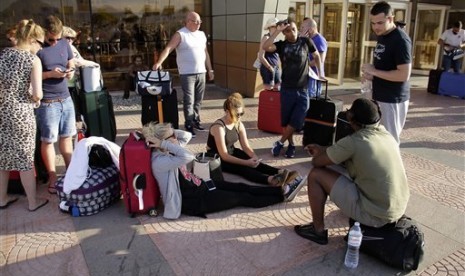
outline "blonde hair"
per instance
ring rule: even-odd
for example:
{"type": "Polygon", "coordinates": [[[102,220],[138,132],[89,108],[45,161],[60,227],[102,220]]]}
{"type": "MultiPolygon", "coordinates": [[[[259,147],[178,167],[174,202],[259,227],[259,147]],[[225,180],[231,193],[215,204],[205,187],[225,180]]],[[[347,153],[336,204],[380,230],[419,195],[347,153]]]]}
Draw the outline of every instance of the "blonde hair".
{"type": "Polygon", "coordinates": [[[142,134],[146,137],[151,138],[156,138],[160,140],[163,140],[167,138],[171,135],[172,135],[172,127],[171,123],[161,123],[151,122],[143,126],[142,130],[142,134]]]}
{"type": "Polygon", "coordinates": [[[228,113],[232,119],[235,124],[238,120],[238,117],[236,113],[236,109],[243,107],[244,107],[243,100],[243,98],[241,94],[237,92],[234,92],[226,99],[223,105],[223,107],[224,111],[228,113]]]}
{"type": "Polygon", "coordinates": [[[65,26],[64,25],[63,30],[62,36],[65,37],[69,37],[76,38],[77,34],[77,32],[71,28],[67,26],[65,26]]]}
{"type": "Polygon", "coordinates": [[[27,20],[22,20],[17,24],[16,29],[16,34],[15,36],[18,44],[28,43],[28,40],[33,39],[42,40],[44,37],[45,33],[43,28],[37,24],[31,19],[27,20]]]}

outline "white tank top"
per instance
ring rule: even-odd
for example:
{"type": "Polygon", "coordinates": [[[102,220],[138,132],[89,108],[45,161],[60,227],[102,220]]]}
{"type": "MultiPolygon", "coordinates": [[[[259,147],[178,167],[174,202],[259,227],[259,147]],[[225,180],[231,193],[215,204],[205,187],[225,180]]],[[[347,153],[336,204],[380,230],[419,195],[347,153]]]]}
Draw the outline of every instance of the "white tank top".
{"type": "Polygon", "coordinates": [[[181,37],[181,41],[176,49],[177,57],[177,62],[179,74],[191,74],[206,73],[206,54],[205,52],[207,39],[203,31],[197,31],[193,32],[189,31],[185,26],[178,31],[181,37]]]}

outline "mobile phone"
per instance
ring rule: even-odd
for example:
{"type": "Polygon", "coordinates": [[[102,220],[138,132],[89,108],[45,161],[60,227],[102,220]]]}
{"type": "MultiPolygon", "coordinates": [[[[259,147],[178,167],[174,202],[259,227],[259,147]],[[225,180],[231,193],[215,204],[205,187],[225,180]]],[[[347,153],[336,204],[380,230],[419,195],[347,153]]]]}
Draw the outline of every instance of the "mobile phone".
{"type": "Polygon", "coordinates": [[[213,180],[209,179],[210,180],[205,180],[205,183],[209,191],[211,191],[216,189],[216,187],[213,180]]]}

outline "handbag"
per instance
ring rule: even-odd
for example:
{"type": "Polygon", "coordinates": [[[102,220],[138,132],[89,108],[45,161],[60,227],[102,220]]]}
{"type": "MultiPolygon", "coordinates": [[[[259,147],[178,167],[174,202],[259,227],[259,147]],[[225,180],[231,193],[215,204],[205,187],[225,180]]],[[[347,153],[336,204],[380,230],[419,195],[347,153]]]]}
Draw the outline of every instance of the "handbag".
{"type": "Polygon", "coordinates": [[[165,71],[158,70],[156,71],[138,71],[136,75],[136,92],[141,96],[161,95],[162,97],[170,95],[172,90],[171,85],[171,80],[169,72],[165,71]]]}
{"type": "Polygon", "coordinates": [[[254,68],[259,69],[260,69],[260,68],[262,64],[259,58],[257,57],[258,58],[254,61],[253,66],[254,68]]]}
{"type": "Polygon", "coordinates": [[[93,144],[89,153],[89,163],[88,163],[90,167],[105,168],[109,167],[109,166],[113,165],[113,161],[110,152],[103,146],[98,144],[93,144]]]}
{"type": "Polygon", "coordinates": [[[81,81],[80,85],[82,90],[86,93],[96,91],[102,91],[104,88],[103,79],[100,66],[87,66],[85,67],[80,67],[80,76],[79,76],[81,81]]]}
{"type": "Polygon", "coordinates": [[[217,181],[223,181],[224,179],[222,172],[221,165],[221,160],[219,156],[215,153],[208,153],[203,152],[196,155],[193,164],[193,173],[197,176],[201,178],[206,181],[210,180],[217,181]]]}

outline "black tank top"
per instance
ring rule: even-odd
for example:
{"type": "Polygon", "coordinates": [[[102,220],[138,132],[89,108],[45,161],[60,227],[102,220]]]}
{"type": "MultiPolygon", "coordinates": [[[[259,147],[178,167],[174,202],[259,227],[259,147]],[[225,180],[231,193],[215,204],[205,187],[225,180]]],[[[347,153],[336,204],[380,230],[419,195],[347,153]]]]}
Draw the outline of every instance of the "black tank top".
{"type": "MultiPolygon", "coordinates": [[[[228,129],[225,124],[223,120],[219,119],[213,123],[210,127],[210,128],[215,125],[220,125],[224,127],[225,131],[225,142],[227,150],[228,153],[232,155],[234,151],[234,145],[239,139],[239,135],[237,127],[233,127],[233,129],[228,129]]],[[[214,136],[209,132],[208,138],[207,141],[207,147],[209,148],[208,152],[218,153],[218,151],[216,145],[214,136]]]]}

